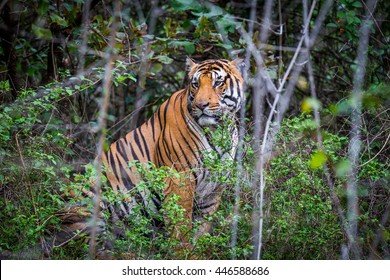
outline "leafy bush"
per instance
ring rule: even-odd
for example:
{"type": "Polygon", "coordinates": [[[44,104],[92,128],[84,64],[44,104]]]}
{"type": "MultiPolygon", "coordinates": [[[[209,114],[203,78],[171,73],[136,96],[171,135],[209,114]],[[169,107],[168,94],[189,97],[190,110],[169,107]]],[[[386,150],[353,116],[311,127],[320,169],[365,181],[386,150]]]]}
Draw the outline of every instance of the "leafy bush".
{"type": "MultiPolygon", "coordinates": [[[[0,251],[2,255],[9,256],[13,258],[39,258],[49,245],[47,239],[47,230],[58,226],[59,220],[56,215],[57,211],[64,207],[63,191],[70,182],[74,168],[67,160],[71,160],[74,155],[73,139],[69,138],[69,131],[61,114],[66,106],[62,101],[89,90],[101,79],[101,72],[97,68],[95,72],[90,78],[69,78],[69,74],[64,73],[67,80],[62,83],[54,82],[35,90],[30,89],[19,92],[18,97],[13,104],[6,104],[0,108],[0,205],[1,209],[0,218],[3,221],[0,226],[0,251]]],[[[115,82],[121,83],[125,80],[134,78],[129,74],[123,71],[120,64],[113,70],[115,82]]],[[[66,254],[60,253],[61,258],[69,258],[66,254]]]]}
{"type": "Polygon", "coordinates": [[[32,91],[25,91],[20,96],[19,105],[3,107],[0,112],[0,189],[1,195],[0,199],[1,217],[2,222],[0,226],[1,237],[0,242],[1,251],[5,254],[16,253],[15,257],[25,258],[34,257],[39,257],[42,248],[35,248],[36,243],[40,243],[41,247],[45,247],[43,237],[47,225],[55,219],[55,211],[64,204],[58,191],[60,187],[66,183],[65,175],[70,169],[69,165],[64,164],[63,159],[64,155],[71,152],[70,148],[71,142],[57,126],[63,121],[56,118],[55,111],[59,109],[54,101],[68,92],[55,88],[46,92],[50,94],[40,99],[35,99],[27,105],[21,102],[30,98],[36,93],[32,91]]]}
{"type": "MultiPolygon", "coordinates": [[[[343,227],[338,216],[336,206],[330,196],[335,195],[341,198],[342,208],[346,210],[346,199],[345,189],[346,179],[343,169],[346,163],[346,152],[348,145],[348,138],[333,134],[327,131],[322,131],[324,140],[325,154],[321,157],[316,157],[319,153],[315,152],[317,148],[315,124],[310,116],[304,115],[285,120],[279,133],[276,148],[276,157],[271,161],[267,175],[266,200],[266,223],[264,235],[265,241],[263,259],[340,259],[341,246],[346,242],[343,227]],[[323,167],[325,163],[333,169],[335,194],[327,184],[323,167]],[[319,163],[313,164],[318,159],[319,163]]],[[[367,252],[372,241],[373,229],[378,228],[378,219],[367,218],[376,215],[367,208],[367,199],[373,203],[378,203],[373,201],[375,191],[369,195],[369,185],[381,182],[388,177],[388,172],[384,165],[374,160],[360,169],[359,176],[359,190],[360,219],[362,228],[360,244],[367,252]]],[[[389,193],[389,189],[384,188],[380,192],[389,193]]],[[[382,202],[376,206],[385,207],[382,202]]]]}

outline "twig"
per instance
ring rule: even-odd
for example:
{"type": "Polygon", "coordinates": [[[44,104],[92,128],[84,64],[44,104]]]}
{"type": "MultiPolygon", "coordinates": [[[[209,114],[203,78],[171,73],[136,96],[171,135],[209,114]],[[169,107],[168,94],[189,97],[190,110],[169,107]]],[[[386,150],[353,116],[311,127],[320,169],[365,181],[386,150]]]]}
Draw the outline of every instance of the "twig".
{"type": "Polygon", "coordinates": [[[81,44],[79,49],[80,51],[78,59],[78,71],[79,73],[84,71],[85,57],[87,53],[87,48],[89,29],[88,31],[90,19],[89,21],[90,10],[91,0],[86,0],[83,6],[82,27],[81,26],[82,34],[82,39],[81,44]]]}
{"type": "Polygon", "coordinates": [[[17,134],[15,136],[15,140],[19,155],[21,162],[26,178],[28,189],[32,203],[34,213],[37,217],[37,212],[36,203],[34,199],[34,197],[30,180],[28,175],[27,170],[22,153],[20,147],[17,134]]]}
{"type": "Polygon", "coordinates": [[[390,199],[388,199],[387,205],[386,207],[380,223],[383,226],[381,227],[380,225],[377,231],[376,236],[371,246],[372,253],[370,258],[372,259],[376,249],[378,246],[380,241],[383,237],[383,234],[385,226],[389,219],[390,215],[390,199]]]}
{"type": "MultiPolygon", "coordinates": [[[[238,178],[241,178],[243,171],[242,161],[243,159],[243,150],[244,136],[246,132],[245,125],[245,114],[246,108],[245,109],[246,102],[244,94],[243,97],[240,111],[239,128],[239,138],[237,146],[237,156],[236,154],[238,169],[237,167],[238,178]]],[[[236,259],[236,253],[235,248],[237,243],[238,235],[238,225],[240,205],[241,183],[237,181],[234,190],[235,200],[233,213],[232,234],[231,246],[233,254],[232,259],[236,259]]],[[[254,20],[256,17],[257,4],[257,0],[252,0],[251,5],[251,9],[249,25],[249,36],[252,37],[254,26],[254,20]]],[[[251,59],[250,51],[246,48],[245,63],[245,68],[243,72],[243,77],[244,81],[247,80],[248,73],[250,66],[250,57],[251,59]]],[[[243,93],[246,91],[246,84],[244,83],[243,93]]]]}
{"type": "Polygon", "coordinates": [[[113,51],[115,50],[115,36],[118,25],[118,18],[120,10],[120,2],[116,0],[115,4],[113,25],[112,25],[109,43],[107,50],[105,54],[106,59],[105,74],[103,81],[102,89],[103,101],[100,110],[100,114],[98,122],[98,126],[100,133],[97,150],[97,160],[95,161],[96,175],[96,181],[94,187],[95,196],[94,197],[94,209],[91,228],[91,235],[89,253],[90,259],[95,259],[96,255],[96,247],[97,227],[99,218],[101,197],[100,192],[101,186],[102,164],[102,157],[106,133],[106,119],[109,101],[111,84],[112,84],[112,71],[114,59],[113,51]]]}
{"type": "MultiPolygon", "coordinates": [[[[283,36],[281,36],[283,33],[283,22],[282,13],[281,0],[278,0],[278,13],[280,29],[281,29],[280,32],[281,33],[279,37],[279,49],[282,50],[283,46],[283,36]]],[[[283,56],[282,51],[279,52],[278,65],[278,76],[280,77],[282,73],[283,65],[283,56]]]]}
{"type": "MultiPolygon", "coordinates": [[[[260,259],[261,255],[262,243],[263,219],[264,221],[263,212],[263,200],[265,185],[266,184],[265,180],[264,167],[266,163],[269,159],[269,155],[272,149],[274,136],[276,132],[272,133],[271,138],[268,137],[269,131],[271,127],[271,123],[281,96],[281,92],[284,86],[291,71],[292,71],[299,54],[301,50],[305,35],[308,31],[310,20],[312,16],[316,2],[317,1],[313,1],[308,17],[308,19],[305,24],[303,35],[298,45],[293,57],[285,74],[277,90],[277,94],[275,98],[270,112],[265,127],[261,149],[258,155],[257,170],[259,173],[259,179],[260,185],[259,189],[260,203],[259,215],[258,228],[258,234],[259,238],[258,243],[256,250],[256,259],[260,259]]],[[[278,127],[280,126],[281,120],[281,116],[278,119],[278,127]]],[[[257,179],[253,182],[257,185],[257,179]]],[[[295,82],[294,79],[291,80],[295,82]]]]}
{"type": "MultiPolygon", "coordinates": [[[[348,247],[350,250],[357,247],[358,231],[358,205],[357,183],[358,163],[361,150],[361,136],[362,114],[362,101],[363,95],[362,90],[367,62],[367,52],[369,40],[370,28],[369,21],[372,16],[372,12],[377,1],[371,0],[367,3],[366,12],[366,18],[362,23],[360,31],[359,45],[357,53],[357,66],[354,78],[353,90],[351,95],[353,108],[351,115],[352,122],[351,125],[351,135],[348,150],[348,156],[351,163],[351,168],[348,175],[347,188],[347,212],[348,226],[352,237],[349,241],[348,247]]],[[[360,259],[361,257],[359,250],[353,250],[354,254],[353,258],[360,259]]]]}
{"type": "MultiPolygon", "coordinates": [[[[341,206],[341,204],[334,187],[334,183],[332,179],[331,174],[328,167],[325,161],[323,168],[325,176],[326,182],[330,190],[330,196],[332,203],[336,210],[342,227],[345,232],[347,236],[348,240],[353,238],[348,228],[344,212],[341,206]]],[[[316,125],[316,129],[317,145],[319,150],[325,153],[325,148],[323,144],[323,141],[321,129],[321,123],[319,111],[317,107],[314,107],[313,110],[314,114],[314,118],[316,125]]],[[[309,57],[307,65],[308,72],[309,78],[310,92],[313,99],[317,99],[316,89],[315,84],[314,75],[310,57],[309,57]]],[[[305,44],[308,46],[310,43],[310,39],[307,33],[305,39],[305,44]]],[[[308,2],[304,1],[304,15],[306,15],[307,7],[307,3],[308,2]]],[[[354,248],[355,251],[358,252],[358,248],[354,248]]],[[[346,250],[343,251],[346,252],[346,250]]]]}
{"type": "MultiPolygon", "coordinates": [[[[38,213],[36,205],[36,201],[35,201],[31,183],[29,178],[28,174],[23,155],[22,154],[19,143],[17,133],[15,136],[15,140],[18,151],[22,165],[24,172],[28,188],[28,190],[33,208],[34,214],[37,219],[38,217],[38,213]]],[[[42,250],[46,250],[45,247],[45,241],[42,235],[40,233],[40,238],[41,246],[42,250]]],[[[36,221],[36,225],[38,228],[39,224],[38,220],[36,220],[36,221]]]]}
{"type": "Polygon", "coordinates": [[[358,166],[357,168],[360,168],[371,162],[373,160],[381,153],[386,146],[390,138],[390,134],[389,134],[382,147],[378,153],[366,162],[358,166]]]}

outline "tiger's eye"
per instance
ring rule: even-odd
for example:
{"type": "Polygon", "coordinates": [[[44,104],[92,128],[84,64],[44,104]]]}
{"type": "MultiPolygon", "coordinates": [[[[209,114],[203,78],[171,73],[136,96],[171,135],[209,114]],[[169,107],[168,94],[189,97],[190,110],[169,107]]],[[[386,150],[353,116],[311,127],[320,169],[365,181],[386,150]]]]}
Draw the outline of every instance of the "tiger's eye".
{"type": "Polygon", "coordinates": [[[215,80],[214,86],[217,87],[221,85],[222,85],[222,81],[217,80],[216,82],[215,80]]]}
{"type": "Polygon", "coordinates": [[[198,88],[199,84],[198,81],[192,81],[192,85],[194,88],[198,88]]]}

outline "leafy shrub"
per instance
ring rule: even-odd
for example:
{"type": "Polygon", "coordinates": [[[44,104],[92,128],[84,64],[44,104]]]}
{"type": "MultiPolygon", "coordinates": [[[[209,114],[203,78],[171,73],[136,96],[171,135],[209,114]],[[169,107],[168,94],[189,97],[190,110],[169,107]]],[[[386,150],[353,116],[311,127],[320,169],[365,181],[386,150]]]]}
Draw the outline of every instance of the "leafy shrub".
{"type": "MultiPolygon", "coordinates": [[[[3,221],[0,226],[0,253],[11,258],[39,258],[49,245],[47,239],[47,229],[58,227],[59,220],[56,215],[57,211],[64,207],[63,191],[71,178],[75,168],[66,161],[74,156],[73,143],[60,112],[65,108],[63,100],[88,90],[100,80],[99,69],[96,69],[96,74],[89,78],[69,78],[69,73],[64,73],[67,80],[62,83],[54,82],[36,90],[29,89],[19,92],[18,97],[13,104],[6,104],[0,108],[0,205],[1,209],[0,218],[3,221]]],[[[131,75],[124,72],[120,62],[113,71],[115,81],[122,84],[124,80],[132,79],[131,75]]],[[[57,258],[78,258],[75,254],[68,255],[63,252],[59,252],[57,258]]],[[[76,248],[81,248],[77,244],[76,248]]]]}
{"type": "MultiPolygon", "coordinates": [[[[342,245],[346,243],[345,234],[334,204],[331,198],[332,192],[325,180],[325,173],[322,167],[325,162],[338,177],[334,176],[335,193],[341,200],[341,207],[346,210],[346,198],[345,189],[346,179],[343,165],[348,165],[346,158],[346,153],[348,145],[348,138],[323,131],[325,153],[321,159],[315,157],[317,148],[315,124],[310,116],[304,115],[285,120],[279,133],[276,146],[276,157],[271,161],[267,176],[266,195],[266,223],[264,235],[265,241],[263,258],[268,259],[339,259],[342,245]],[[320,164],[313,164],[313,160],[319,160],[320,164]]],[[[367,218],[373,215],[368,208],[366,202],[369,190],[364,184],[374,184],[388,176],[385,166],[374,160],[359,170],[359,195],[360,219],[362,227],[360,245],[367,250],[372,240],[372,229],[378,228],[378,220],[367,218]]],[[[381,192],[388,193],[388,189],[383,188],[381,192]]],[[[376,206],[385,207],[382,202],[376,206]]]]}

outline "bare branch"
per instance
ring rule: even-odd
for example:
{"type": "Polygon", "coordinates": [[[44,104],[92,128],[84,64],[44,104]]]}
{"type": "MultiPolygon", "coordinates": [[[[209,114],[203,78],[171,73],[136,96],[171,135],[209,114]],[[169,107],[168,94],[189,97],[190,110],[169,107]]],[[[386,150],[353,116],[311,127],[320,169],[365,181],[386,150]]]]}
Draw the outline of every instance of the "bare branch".
{"type": "MultiPolygon", "coordinates": [[[[356,244],[358,237],[358,205],[357,182],[358,168],[361,149],[361,136],[362,114],[362,101],[363,93],[362,89],[363,85],[367,62],[367,51],[369,42],[370,24],[376,2],[375,0],[371,0],[367,3],[366,12],[366,18],[362,23],[360,34],[359,45],[357,53],[357,66],[354,78],[353,90],[351,95],[352,101],[352,108],[351,119],[352,121],[350,143],[349,142],[348,155],[351,166],[348,176],[347,189],[347,196],[348,202],[347,211],[348,227],[351,235],[351,239],[349,239],[348,249],[356,248],[358,245],[356,244]]],[[[359,250],[353,250],[354,254],[352,257],[359,260],[361,257],[359,250]]]]}
{"type": "MultiPolygon", "coordinates": [[[[245,117],[246,105],[245,94],[242,102],[240,111],[239,128],[239,136],[237,150],[237,156],[236,154],[238,168],[237,172],[238,174],[238,178],[241,178],[243,173],[243,168],[242,164],[243,156],[243,150],[244,136],[246,132],[245,125],[245,117]]],[[[237,243],[238,233],[238,225],[240,205],[241,186],[241,182],[237,181],[235,185],[234,193],[235,197],[233,220],[232,228],[232,236],[231,247],[234,255],[231,257],[234,259],[236,258],[235,249],[237,243]]],[[[251,9],[249,25],[249,36],[252,37],[254,26],[254,21],[256,18],[257,2],[256,0],[252,0],[251,5],[251,9]]],[[[245,58],[245,68],[242,74],[243,74],[244,81],[247,80],[250,63],[251,54],[247,47],[245,58]]],[[[244,84],[243,92],[246,92],[246,84],[244,84]]]]}
{"type": "Polygon", "coordinates": [[[112,81],[112,70],[114,59],[113,52],[115,48],[115,37],[118,26],[118,19],[121,5],[119,1],[115,2],[114,14],[114,18],[111,30],[110,38],[110,42],[106,51],[105,56],[106,59],[105,74],[102,87],[102,98],[103,98],[100,110],[100,114],[98,122],[98,128],[100,134],[97,149],[97,158],[95,162],[95,167],[97,172],[94,188],[94,207],[93,218],[91,224],[91,235],[89,253],[89,257],[93,260],[96,256],[96,247],[97,227],[99,218],[101,197],[100,194],[101,186],[102,164],[102,155],[104,151],[104,145],[106,134],[106,119],[112,81]]]}

